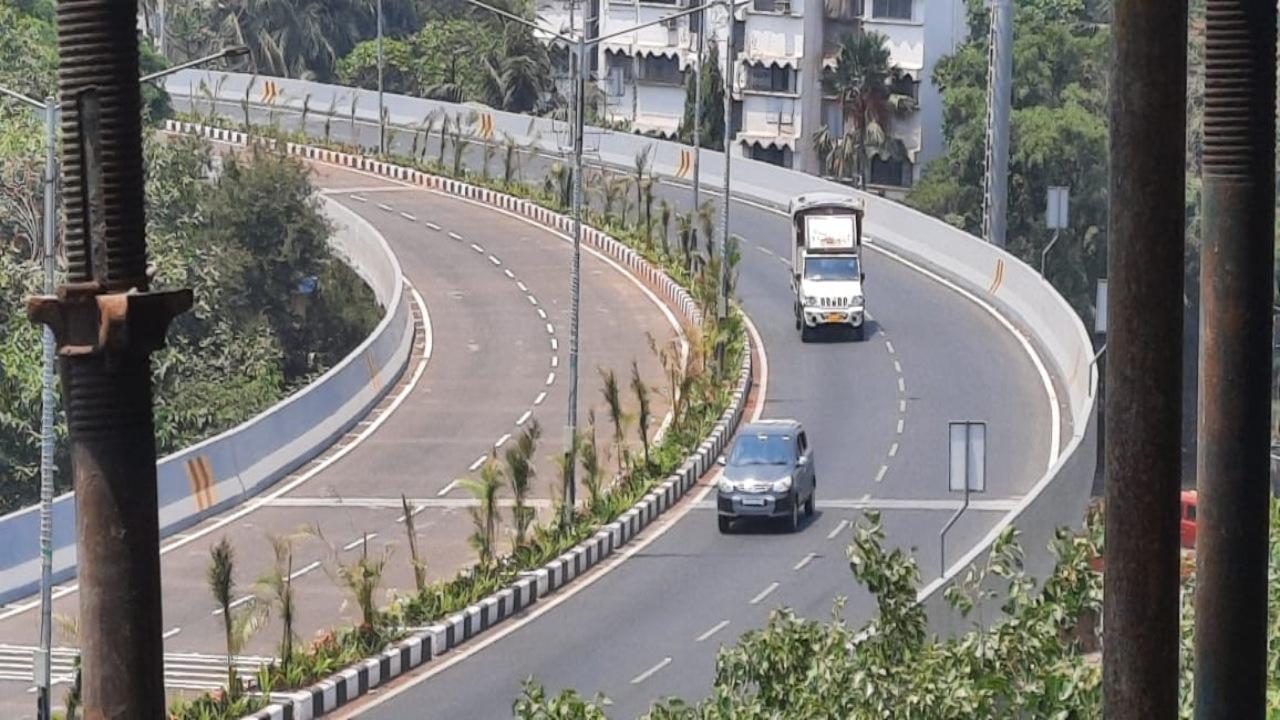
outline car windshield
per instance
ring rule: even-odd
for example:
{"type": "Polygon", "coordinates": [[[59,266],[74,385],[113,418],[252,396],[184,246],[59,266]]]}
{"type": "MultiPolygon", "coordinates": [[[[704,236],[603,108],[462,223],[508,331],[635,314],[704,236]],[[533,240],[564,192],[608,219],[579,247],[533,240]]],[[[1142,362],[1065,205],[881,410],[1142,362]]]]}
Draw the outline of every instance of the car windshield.
{"type": "Polygon", "coordinates": [[[857,257],[807,257],[804,264],[804,279],[809,280],[824,280],[851,281],[860,279],[859,263],[857,257]]]}
{"type": "Polygon", "coordinates": [[[734,466],[757,465],[786,465],[793,459],[792,440],[791,435],[779,435],[758,434],[749,436],[743,436],[738,439],[728,460],[728,464],[734,466]]]}

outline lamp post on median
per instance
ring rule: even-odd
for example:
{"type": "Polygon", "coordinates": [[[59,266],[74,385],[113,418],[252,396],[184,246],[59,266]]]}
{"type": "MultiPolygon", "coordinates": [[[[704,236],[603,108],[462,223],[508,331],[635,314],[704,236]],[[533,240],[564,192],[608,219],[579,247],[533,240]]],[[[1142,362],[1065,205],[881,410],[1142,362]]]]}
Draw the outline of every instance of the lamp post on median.
{"type": "Polygon", "coordinates": [[[384,65],[383,42],[383,0],[377,0],[376,6],[377,44],[377,70],[378,92],[379,138],[379,150],[380,154],[386,155],[386,119],[384,103],[384,65]]]}
{"type": "MultiPolygon", "coordinates": [[[[465,0],[470,4],[507,19],[535,29],[575,49],[578,71],[574,81],[573,156],[573,251],[570,282],[571,296],[569,378],[569,395],[567,415],[565,469],[565,518],[571,518],[575,504],[575,488],[580,298],[581,292],[580,261],[582,232],[582,193],[583,141],[585,122],[585,93],[589,70],[586,51],[605,41],[679,18],[703,12],[705,6],[701,5],[670,14],[657,19],[590,39],[586,38],[586,21],[582,31],[571,37],[549,29],[516,14],[491,6],[480,0],[465,0]]],[[[712,4],[725,4],[728,10],[730,42],[732,34],[732,9],[751,0],[713,0],[712,4]]],[[[726,152],[726,191],[728,180],[728,156],[726,152]]],[[[728,124],[727,110],[731,101],[726,97],[726,128],[728,124]]]]}
{"type": "MultiPolygon", "coordinates": [[[[55,415],[54,381],[56,356],[54,336],[49,324],[42,325],[42,371],[40,485],[40,526],[41,604],[39,644],[33,658],[33,672],[37,693],[37,717],[41,720],[51,719],[51,660],[50,656],[52,625],[52,513],[54,490],[55,415]]],[[[44,258],[43,293],[52,296],[55,292],[56,270],[57,201],[59,178],[57,143],[59,105],[54,97],[48,97],[42,102],[0,86],[0,93],[41,112],[44,119],[46,159],[45,164],[42,229],[44,258]]],[[[232,46],[212,55],[187,62],[141,77],[140,82],[151,81],[179,71],[220,59],[228,59],[248,54],[248,47],[232,46]]]]}

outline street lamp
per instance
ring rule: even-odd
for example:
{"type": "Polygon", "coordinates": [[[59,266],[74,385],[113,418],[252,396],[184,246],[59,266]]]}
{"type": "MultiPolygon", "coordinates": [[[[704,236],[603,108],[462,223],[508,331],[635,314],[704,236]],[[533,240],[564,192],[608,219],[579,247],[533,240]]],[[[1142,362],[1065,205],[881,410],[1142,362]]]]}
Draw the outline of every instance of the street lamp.
{"type": "Polygon", "coordinates": [[[383,42],[383,0],[377,0],[376,6],[377,44],[377,71],[378,93],[379,135],[379,153],[385,155],[387,150],[386,145],[386,117],[384,105],[384,65],[383,42]]]}
{"type": "MultiPolygon", "coordinates": [[[[573,157],[574,168],[572,208],[574,223],[571,275],[571,304],[569,366],[569,392],[566,433],[565,492],[565,520],[571,520],[575,503],[575,479],[578,378],[579,329],[581,282],[580,263],[582,231],[582,185],[585,83],[589,76],[586,50],[608,40],[633,33],[644,28],[665,23],[678,18],[703,12],[706,6],[702,5],[666,15],[657,19],[587,40],[584,29],[573,37],[549,29],[516,14],[491,6],[480,0],[465,0],[470,4],[499,16],[534,29],[575,48],[578,71],[574,84],[573,157]]],[[[731,53],[733,9],[752,0],[713,0],[709,5],[726,5],[728,27],[725,52],[731,53]]],[[[729,142],[728,137],[730,98],[726,91],[725,190],[725,224],[727,233],[729,142]]],[[[732,68],[726,68],[726,90],[732,81],[732,68]]]]}
{"type": "MultiPolygon", "coordinates": [[[[52,512],[54,485],[53,470],[55,409],[54,391],[55,343],[50,325],[44,324],[42,331],[42,394],[40,484],[41,618],[39,646],[34,654],[34,677],[37,688],[37,717],[41,720],[51,719],[51,661],[50,657],[52,622],[51,616],[52,558],[52,512]]],[[[44,294],[55,294],[56,272],[55,244],[56,228],[56,202],[59,173],[57,157],[58,104],[53,96],[48,97],[42,102],[0,86],[0,94],[17,100],[43,113],[45,122],[46,161],[45,165],[43,233],[44,261],[44,294]]],[[[139,82],[146,82],[217,60],[244,56],[250,52],[246,46],[231,46],[211,55],[184,63],[141,77],[139,82]]]]}

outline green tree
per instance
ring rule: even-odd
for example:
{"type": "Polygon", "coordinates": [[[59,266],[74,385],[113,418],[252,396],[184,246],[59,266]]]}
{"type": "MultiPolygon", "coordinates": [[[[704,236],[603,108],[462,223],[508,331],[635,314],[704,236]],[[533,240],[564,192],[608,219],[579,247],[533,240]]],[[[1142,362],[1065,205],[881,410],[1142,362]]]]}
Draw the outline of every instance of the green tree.
{"type": "Polygon", "coordinates": [[[496,456],[492,456],[481,466],[479,479],[467,479],[462,481],[462,486],[471,493],[478,504],[468,508],[474,530],[468,541],[478,554],[479,565],[488,567],[496,557],[499,520],[498,495],[503,483],[504,470],[498,462],[496,456]]]}
{"type": "MultiPolygon", "coordinates": [[[[723,149],[725,128],[724,107],[724,77],[719,63],[718,42],[713,34],[707,38],[707,52],[703,55],[700,65],[701,114],[699,128],[701,148],[723,149]]],[[[682,118],[676,134],[682,143],[693,144],[693,120],[695,107],[694,76],[690,71],[685,78],[686,95],[682,118]]]]}
{"type": "MultiPolygon", "coordinates": [[[[1107,78],[1110,51],[1109,32],[1102,9],[1096,3],[1073,0],[1018,0],[1014,42],[1007,249],[1034,267],[1039,267],[1041,252],[1053,236],[1045,226],[1045,200],[1048,186],[1065,185],[1070,188],[1070,221],[1048,258],[1047,277],[1090,325],[1093,320],[1094,282],[1105,270],[1106,251],[1107,131],[1107,78]]],[[[907,200],[909,204],[970,232],[981,232],[987,51],[986,16],[979,2],[970,2],[971,39],[938,63],[933,76],[942,93],[945,152],[928,166],[907,200]]]]}

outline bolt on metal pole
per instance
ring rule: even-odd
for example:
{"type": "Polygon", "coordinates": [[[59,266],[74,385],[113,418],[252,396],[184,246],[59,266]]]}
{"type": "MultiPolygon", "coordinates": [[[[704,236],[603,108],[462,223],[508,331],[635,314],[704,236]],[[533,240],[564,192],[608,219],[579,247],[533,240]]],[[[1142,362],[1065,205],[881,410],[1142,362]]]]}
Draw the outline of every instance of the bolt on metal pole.
{"type": "Polygon", "coordinates": [[[384,79],[383,30],[383,0],[377,0],[376,6],[377,44],[378,107],[379,119],[379,153],[386,155],[386,115],[384,105],[384,79]]]}
{"type": "Polygon", "coordinates": [[[566,463],[565,512],[567,519],[571,519],[576,505],[576,471],[578,381],[579,327],[581,292],[580,263],[582,234],[583,196],[582,187],[586,81],[589,73],[586,55],[585,30],[578,38],[576,54],[578,71],[575,80],[573,143],[573,197],[574,239],[571,272],[571,307],[570,330],[568,419],[566,433],[568,446],[566,463]]]}
{"type": "Polygon", "coordinates": [[[28,299],[28,316],[53,328],[59,356],[76,500],[82,702],[86,718],[160,718],[165,712],[156,461],[151,398],[150,353],[161,346],[170,319],[191,306],[191,291],[151,292],[147,278],[136,0],[61,0],[57,6],[66,249],[68,282],[55,295],[28,299]]]}
{"type": "MultiPolygon", "coordinates": [[[[49,720],[51,716],[52,556],[52,511],[54,491],[55,421],[55,401],[54,388],[56,359],[54,334],[51,328],[45,325],[42,329],[42,395],[40,517],[41,595],[40,634],[34,675],[37,689],[37,715],[40,720],[49,720]]],[[[56,281],[57,173],[57,105],[55,97],[45,99],[46,147],[46,164],[44,188],[44,293],[53,294],[56,281]]]]}
{"type": "Polygon", "coordinates": [[[1268,534],[1272,303],[1274,277],[1276,41],[1277,11],[1275,3],[1243,0],[1207,0],[1205,34],[1205,83],[1199,375],[1197,549],[1197,574],[1194,667],[1196,720],[1261,718],[1266,714],[1268,534]]]}
{"type": "Polygon", "coordinates": [[[1182,323],[1186,97],[1187,0],[1117,0],[1113,6],[1110,123],[1108,361],[1106,365],[1105,507],[1104,653],[1104,712],[1108,720],[1145,720],[1178,716],[1179,596],[1179,523],[1182,323]]]}

